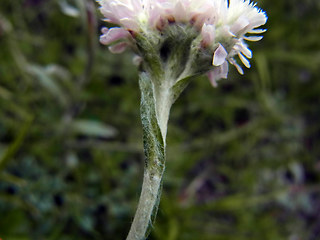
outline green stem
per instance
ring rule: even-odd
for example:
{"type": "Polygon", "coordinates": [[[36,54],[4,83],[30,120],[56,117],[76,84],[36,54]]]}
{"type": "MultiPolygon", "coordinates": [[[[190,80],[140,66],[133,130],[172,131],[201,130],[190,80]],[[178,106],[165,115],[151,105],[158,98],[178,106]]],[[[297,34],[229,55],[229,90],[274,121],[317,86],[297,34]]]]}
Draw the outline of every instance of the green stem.
{"type": "Polygon", "coordinates": [[[153,42],[142,34],[137,36],[138,50],[139,48],[144,59],[144,63],[142,68],[145,72],[140,73],[141,107],[141,117],[143,129],[144,147],[146,159],[142,189],[136,213],[128,235],[127,240],[145,240],[150,230],[150,228],[157,212],[161,191],[162,179],[165,167],[165,154],[167,127],[171,106],[190,81],[195,72],[192,69],[194,61],[193,57],[188,55],[195,56],[192,43],[196,38],[196,34],[193,29],[186,29],[182,26],[178,26],[168,30],[163,41],[153,42]]]}
{"type": "Polygon", "coordinates": [[[131,228],[128,235],[127,240],[142,240],[146,239],[148,232],[157,212],[161,190],[162,178],[165,167],[165,137],[167,129],[167,123],[171,106],[171,98],[166,95],[166,93],[162,94],[158,91],[169,91],[169,89],[165,90],[161,89],[156,91],[148,73],[141,73],[140,77],[141,101],[141,117],[143,129],[144,145],[146,159],[145,162],[145,168],[142,189],[138,206],[131,228]]]}

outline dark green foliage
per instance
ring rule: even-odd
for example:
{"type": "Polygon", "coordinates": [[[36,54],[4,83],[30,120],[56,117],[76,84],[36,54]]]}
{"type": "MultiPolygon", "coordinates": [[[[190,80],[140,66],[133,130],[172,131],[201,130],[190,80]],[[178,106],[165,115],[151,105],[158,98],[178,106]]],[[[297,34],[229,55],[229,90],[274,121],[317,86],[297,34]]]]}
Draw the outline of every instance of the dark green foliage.
{"type": "MultiPolygon", "coordinates": [[[[143,174],[143,147],[139,108],[140,96],[138,84],[138,72],[131,62],[132,54],[111,55],[105,47],[98,44],[98,30],[103,25],[92,1],[76,0],[1,0],[0,9],[0,237],[4,240],[73,239],[102,239],[119,240],[124,239],[129,229],[138,200],[143,174]]],[[[320,83],[319,0],[261,0],[257,3],[268,13],[267,31],[262,41],[250,44],[253,51],[252,68],[241,77],[232,68],[228,80],[221,81],[215,90],[204,76],[191,82],[172,108],[167,141],[167,164],[158,216],[149,239],[166,240],[320,240],[320,83]]]]}

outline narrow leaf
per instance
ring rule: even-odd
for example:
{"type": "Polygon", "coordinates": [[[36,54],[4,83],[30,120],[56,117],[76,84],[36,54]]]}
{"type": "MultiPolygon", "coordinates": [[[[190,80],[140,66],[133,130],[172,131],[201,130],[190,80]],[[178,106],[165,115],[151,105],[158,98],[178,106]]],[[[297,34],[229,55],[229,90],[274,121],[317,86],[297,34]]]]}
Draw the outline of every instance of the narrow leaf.
{"type": "Polygon", "coordinates": [[[73,122],[72,128],[74,132],[92,137],[98,137],[109,138],[113,137],[117,134],[117,130],[113,127],[108,125],[103,124],[103,123],[91,120],[77,120],[73,122]]]}

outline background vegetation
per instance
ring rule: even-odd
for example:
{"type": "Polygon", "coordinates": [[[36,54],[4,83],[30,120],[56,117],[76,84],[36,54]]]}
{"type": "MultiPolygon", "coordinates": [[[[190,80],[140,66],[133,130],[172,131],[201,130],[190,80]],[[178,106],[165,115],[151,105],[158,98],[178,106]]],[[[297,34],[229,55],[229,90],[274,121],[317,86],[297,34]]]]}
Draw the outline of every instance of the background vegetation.
{"type": "MultiPolygon", "coordinates": [[[[92,0],[1,0],[0,9],[0,237],[4,240],[60,240],[101,239],[123,240],[128,232],[139,196],[143,171],[142,133],[139,116],[139,94],[136,67],[131,63],[132,54],[111,55],[106,47],[98,44],[99,30],[103,24],[92,0]]],[[[212,88],[205,76],[193,82],[173,107],[169,126],[167,164],[160,209],[150,240],[320,240],[320,70],[320,2],[316,0],[259,0],[258,5],[266,11],[269,17],[264,40],[250,45],[254,54],[252,68],[240,77],[233,68],[228,79],[220,82],[218,88],[212,88]]]]}

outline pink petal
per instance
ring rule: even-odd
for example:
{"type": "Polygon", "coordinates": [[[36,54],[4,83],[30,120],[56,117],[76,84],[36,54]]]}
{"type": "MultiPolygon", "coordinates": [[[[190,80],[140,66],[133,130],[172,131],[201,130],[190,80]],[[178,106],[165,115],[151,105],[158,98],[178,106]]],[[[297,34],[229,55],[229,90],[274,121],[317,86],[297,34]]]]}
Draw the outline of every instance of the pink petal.
{"type": "Polygon", "coordinates": [[[120,42],[120,43],[110,46],[109,45],[109,50],[110,52],[115,54],[122,53],[127,48],[128,44],[129,43],[124,42],[120,42]]]}
{"type": "Polygon", "coordinates": [[[210,71],[207,73],[207,75],[208,77],[210,82],[213,87],[217,87],[218,86],[216,80],[214,72],[214,70],[210,71]]]}
{"type": "Polygon", "coordinates": [[[131,18],[124,18],[120,19],[121,26],[122,25],[126,28],[134,31],[138,31],[139,30],[139,26],[136,20],[135,20],[131,18]]]}
{"type": "Polygon", "coordinates": [[[176,21],[185,21],[187,17],[186,10],[185,6],[183,5],[181,1],[178,1],[174,8],[174,17],[176,21]]]}
{"type": "Polygon", "coordinates": [[[219,66],[224,63],[225,60],[228,55],[228,54],[224,47],[219,43],[219,45],[217,49],[216,49],[214,53],[213,60],[212,64],[215,66],[219,66]]]}
{"type": "Polygon", "coordinates": [[[132,60],[133,64],[136,66],[138,66],[142,63],[143,59],[143,58],[137,55],[135,55],[132,60]]]}
{"type": "Polygon", "coordinates": [[[128,18],[132,18],[134,16],[134,12],[129,6],[125,4],[120,2],[121,1],[114,2],[116,1],[111,1],[110,6],[110,11],[115,15],[117,19],[128,18]]]}
{"type": "Polygon", "coordinates": [[[101,30],[102,33],[105,34],[110,30],[106,27],[103,27],[101,30]]]}
{"type": "Polygon", "coordinates": [[[204,24],[201,31],[202,39],[203,39],[202,41],[205,46],[207,46],[214,42],[215,36],[215,27],[214,25],[210,25],[204,24]]]}
{"type": "Polygon", "coordinates": [[[222,66],[216,67],[212,70],[207,73],[207,75],[213,87],[217,87],[217,81],[223,78],[226,79],[228,74],[228,62],[226,61],[221,65],[222,66]]]}
{"type": "Polygon", "coordinates": [[[156,25],[160,19],[161,16],[160,11],[161,10],[155,9],[151,9],[149,15],[149,24],[151,28],[156,26],[156,25]]]}
{"type": "Polygon", "coordinates": [[[106,31],[107,30],[103,29],[104,34],[100,37],[100,42],[103,44],[107,45],[112,43],[120,39],[127,38],[130,36],[129,32],[122,28],[115,28],[117,27],[109,29],[106,33],[106,31]]]}
{"type": "Polygon", "coordinates": [[[229,67],[228,68],[228,63],[226,60],[222,65],[214,69],[214,70],[216,77],[217,80],[222,78],[225,79],[226,79],[228,75],[228,71],[229,67]]]}

